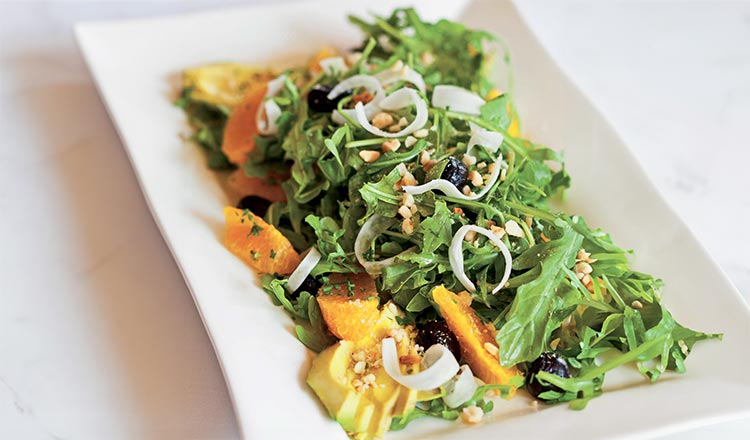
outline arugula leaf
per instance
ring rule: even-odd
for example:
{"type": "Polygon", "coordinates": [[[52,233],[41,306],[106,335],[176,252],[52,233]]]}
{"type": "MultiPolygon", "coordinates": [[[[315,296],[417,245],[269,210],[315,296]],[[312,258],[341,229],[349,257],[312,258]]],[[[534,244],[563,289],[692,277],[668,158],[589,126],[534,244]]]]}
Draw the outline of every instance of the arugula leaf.
{"type": "Polygon", "coordinates": [[[563,268],[569,268],[573,266],[576,253],[582,241],[582,237],[569,227],[548,254],[540,263],[541,271],[538,278],[519,287],[505,323],[496,336],[500,349],[500,360],[503,365],[512,365],[522,362],[533,361],[545,350],[550,331],[546,325],[553,310],[553,299],[564,276],[563,268]]]}

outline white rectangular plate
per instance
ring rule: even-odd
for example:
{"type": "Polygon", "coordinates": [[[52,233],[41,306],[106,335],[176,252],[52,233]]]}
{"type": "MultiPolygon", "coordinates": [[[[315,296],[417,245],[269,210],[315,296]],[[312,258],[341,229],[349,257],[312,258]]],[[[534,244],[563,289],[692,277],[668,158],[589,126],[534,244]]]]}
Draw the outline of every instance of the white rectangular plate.
{"type": "MultiPolygon", "coordinates": [[[[344,12],[340,3],[313,3],[243,8],[160,19],[82,24],[76,27],[77,39],[130,158],[154,216],[190,288],[220,360],[244,435],[253,439],[282,438],[331,439],[346,437],[303,383],[311,356],[293,335],[292,321],[258,288],[249,269],[221,246],[222,206],[229,202],[198,148],[184,143],[178,135],[186,131],[184,114],[171,104],[177,74],[186,67],[221,61],[263,63],[299,56],[303,59],[324,43],[347,49],[359,43],[360,35],[345,20],[345,11],[363,15],[368,11],[386,13],[400,3],[391,0],[374,2],[348,2],[344,12]]],[[[750,351],[745,339],[750,335],[750,312],[738,293],[653,187],[628,149],[602,116],[555,66],[510,2],[475,2],[442,0],[419,3],[418,8],[427,19],[449,18],[502,35],[510,45],[514,61],[518,104],[527,137],[564,150],[573,181],[564,210],[584,215],[591,225],[605,227],[620,245],[636,250],[635,266],[666,280],[665,301],[681,323],[705,331],[726,333],[723,342],[701,343],[688,361],[688,374],[668,377],[653,387],[629,372],[613,375],[608,382],[609,393],[591,402],[585,411],[573,412],[563,405],[536,410],[522,396],[509,403],[500,401],[489,421],[471,428],[435,420],[420,420],[391,438],[539,438],[553,430],[560,439],[578,436],[593,438],[661,434],[713,422],[750,415],[750,376],[744,372],[750,362],[750,351]]]]}

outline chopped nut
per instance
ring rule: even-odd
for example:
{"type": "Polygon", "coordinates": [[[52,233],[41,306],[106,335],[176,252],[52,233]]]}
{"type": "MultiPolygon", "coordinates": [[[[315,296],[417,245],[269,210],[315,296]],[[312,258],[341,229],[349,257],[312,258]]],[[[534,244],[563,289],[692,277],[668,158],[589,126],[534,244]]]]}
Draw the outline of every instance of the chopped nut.
{"type": "Polygon", "coordinates": [[[398,210],[398,212],[404,219],[408,219],[412,217],[412,213],[409,207],[405,206],[401,206],[398,210]]]}
{"type": "Polygon", "coordinates": [[[353,379],[351,383],[352,383],[352,387],[353,386],[356,388],[360,388],[364,384],[361,380],[357,379],[353,379]]]}
{"type": "Polygon", "coordinates": [[[372,373],[370,373],[365,376],[362,379],[365,384],[372,384],[376,382],[376,376],[372,373]]]}
{"type": "Polygon", "coordinates": [[[359,152],[359,155],[362,160],[367,163],[371,163],[375,161],[380,157],[381,153],[377,151],[369,150],[363,150],[359,152]]]}
{"type": "Polygon", "coordinates": [[[493,356],[497,357],[499,352],[498,347],[493,344],[487,341],[484,345],[485,350],[493,356]]]}
{"type": "Polygon", "coordinates": [[[420,61],[426,66],[429,66],[433,64],[435,60],[434,56],[431,52],[427,51],[422,53],[420,57],[420,61]]]}
{"type": "Polygon", "coordinates": [[[375,115],[372,120],[372,125],[377,128],[382,129],[389,126],[393,124],[393,117],[389,114],[384,112],[380,112],[375,115]]]}
{"type": "Polygon", "coordinates": [[[483,168],[487,167],[487,166],[486,162],[482,161],[483,162],[480,162],[476,164],[478,168],[483,168]]]}
{"type": "Polygon", "coordinates": [[[419,158],[420,164],[425,165],[426,162],[430,161],[430,153],[426,151],[422,151],[420,154],[419,158]]]}
{"type": "Polygon", "coordinates": [[[366,353],[364,351],[360,350],[355,352],[352,355],[352,359],[357,362],[364,361],[365,361],[366,357],[366,353]]]}
{"type": "Polygon", "coordinates": [[[410,135],[411,136],[407,136],[404,142],[404,143],[407,148],[411,148],[417,141],[418,140],[414,137],[410,135]]]}
{"type": "Polygon", "coordinates": [[[469,230],[464,237],[463,240],[467,242],[472,242],[477,238],[477,234],[475,231],[471,230],[469,230]]]}
{"type": "Polygon", "coordinates": [[[413,186],[418,184],[417,180],[414,177],[411,173],[407,171],[402,177],[401,181],[403,186],[413,186]]]}
{"type": "Polygon", "coordinates": [[[407,235],[411,235],[414,231],[414,224],[412,219],[404,219],[401,226],[402,228],[402,232],[403,232],[407,235]]]}
{"type": "Polygon", "coordinates": [[[643,304],[638,300],[634,300],[631,304],[631,307],[637,309],[641,309],[643,308],[643,304]]]}
{"type": "Polygon", "coordinates": [[[387,128],[390,133],[396,133],[400,131],[401,129],[401,128],[398,124],[394,124],[387,128]]]}
{"type": "Polygon", "coordinates": [[[508,235],[516,237],[523,237],[524,233],[522,229],[518,224],[517,222],[513,220],[509,220],[505,225],[505,230],[508,235]]]}
{"type": "Polygon", "coordinates": [[[464,422],[468,424],[476,424],[481,421],[484,414],[483,410],[477,406],[472,406],[467,407],[463,409],[461,413],[461,417],[464,422]]]}
{"type": "Polygon", "coordinates": [[[391,71],[397,72],[402,70],[404,66],[404,64],[402,60],[397,60],[390,68],[391,71]]]}
{"type": "Polygon", "coordinates": [[[405,207],[410,207],[415,205],[415,200],[412,194],[404,192],[402,196],[402,205],[407,206],[405,207]]]}
{"type": "Polygon", "coordinates": [[[409,208],[412,214],[416,214],[418,210],[418,207],[415,205],[411,205],[409,208]]]}
{"type": "Polygon", "coordinates": [[[464,186],[461,191],[462,191],[463,194],[467,196],[470,194],[471,190],[468,185],[464,185],[464,186]]]}
{"type": "Polygon", "coordinates": [[[504,228],[492,225],[490,228],[491,231],[498,239],[502,239],[506,232],[504,228]]]}
{"type": "Polygon", "coordinates": [[[366,368],[366,362],[362,361],[358,361],[355,365],[353,369],[354,373],[359,374],[361,374],[365,372],[366,368]]]}
{"type": "Polygon", "coordinates": [[[500,176],[500,180],[501,182],[506,180],[507,173],[507,169],[503,168],[501,171],[500,176]]]}
{"type": "Polygon", "coordinates": [[[405,117],[401,117],[398,122],[398,124],[400,127],[404,127],[408,125],[408,121],[405,117]]]}
{"type": "Polygon", "coordinates": [[[476,157],[473,156],[468,154],[464,154],[462,160],[462,161],[467,167],[475,165],[477,161],[476,157]]]}
{"type": "Polygon", "coordinates": [[[399,172],[400,176],[404,176],[408,171],[405,164],[402,162],[397,165],[396,168],[399,172]]]}
{"type": "Polygon", "coordinates": [[[582,283],[588,288],[592,281],[591,275],[585,274],[581,280],[582,283]]]}
{"type": "Polygon", "coordinates": [[[400,146],[400,141],[397,139],[390,139],[382,143],[381,147],[383,151],[390,152],[392,152],[398,150],[400,146]]]}
{"type": "Polygon", "coordinates": [[[495,171],[497,164],[493,162],[489,164],[488,169],[489,172],[492,173],[495,171]]]}
{"type": "Polygon", "coordinates": [[[575,266],[575,272],[579,273],[588,274],[592,273],[593,269],[591,265],[585,262],[577,262],[575,266]]]}
{"type": "Polygon", "coordinates": [[[427,137],[429,133],[427,129],[422,129],[415,131],[413,134],[414,137],[419,139],[422,138],[427,137]]]}
{"type": "Polygon", "coordinates": [[[533,223],[533,217],[531,216],[526,216],[525,219],[524,219],[528,227],[531,228],[533,223]]]}
{"type": "Polygon", "coordinates": [[[480,173],[475,170],[473,170],[468,174],[467,179],[471,182],[473,186],[478,187],[482,186],[484,182],[480,173]]]}

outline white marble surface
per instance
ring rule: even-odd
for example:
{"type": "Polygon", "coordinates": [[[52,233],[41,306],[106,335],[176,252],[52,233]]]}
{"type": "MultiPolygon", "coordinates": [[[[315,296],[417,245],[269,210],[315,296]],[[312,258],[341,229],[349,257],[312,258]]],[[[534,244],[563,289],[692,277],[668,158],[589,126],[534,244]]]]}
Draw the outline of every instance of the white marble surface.
{"type": "MultiPolygon", "coordinates": [[[[0,253],[0,438],[126,439],[238,438],[238,432],[219,367],[186,287],[151,218],[124,153],[74,43],[69,26],[79,20],[132,17],[204,9],[217,4],[205,2],[0,3],[0,253]]],[[[745,232],[750,220],[749,172],[750,146],[745,129],[750,121],[750,3],[637,2],[536,2],[522,4],[529,20],[560,64],[611,120],[639,156],[649,174],[747,298],[750,294],[750,261],[745,252],[750,242],[745,232]]],[[[750,421],[739,421],[681,434],[679,438],[748,438],[750,421]]]]}

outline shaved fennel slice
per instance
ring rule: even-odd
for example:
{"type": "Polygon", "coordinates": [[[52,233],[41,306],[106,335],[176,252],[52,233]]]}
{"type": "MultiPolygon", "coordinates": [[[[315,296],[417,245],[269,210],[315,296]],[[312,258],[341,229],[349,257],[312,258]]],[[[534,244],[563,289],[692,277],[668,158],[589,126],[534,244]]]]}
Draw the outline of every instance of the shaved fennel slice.
{"type": "Polygon", "coordinates": [[[423,93],[425,92],[425,83],[423,77],[418,73],[406,65],[396,71],[389,69],[375,74],[375,77],[380,81],[381,85],[386,86],[402,80],[412,84],[417,87],[418,90],[423,93]]]}
{"type": "Polygon", "coordinates": [[[451,241],[449,248],[449,261],[454,274],[459,281],[468,291],[472,292],[477,291],[474,283],[469,279],[464,270],[463,244],[464,238],[469,231],[473,231],[486,237],[496,246],[499,248],[505,260],[505,265],[503,277],[498,285],[492,290],[492,294],[497,293],[509,280],[511,271],[512,257],[506,245],[496,236],[490,230],[473,225],[463,225],[456,233],[451,241]]]}
{"type": "Polygon", "coordinates": [[[470,154],[474,146],[482,146],[492,153],[496,152],[501,145],[504,139],[503,134],[487,130],[471,122],[470,121],[471,136],[467,147],[466,154],[470,154]]]}
{"type": "Polygon", "coordinates": [[[458,407],[472,398],[477,388],[477,383],[471,370],[468,365],[462,365],[459,370],[456,376],[446,383],[441,387],[445,394],[442,399],[449,408],[454,408],[458,407]]]}
{"type": "Polygon", "coordinates": [[[425,352],[422,371],[411,375],[402,374],[396,344],[394,338],[383,338],[381,347],[383,366],[387,374],[398,383],[410,389],[421,391],[428,391],[439,387],[454,377],[459,368],[458,362],[450,351],[444,345],[438,344],[433,345],[425,352]]]}
{"type": "Polygon", "coordinates": [[[322,257],[318,250],[314,247],[311,247],[306,254],[298,266],[289,277],[286,287],[287,291],[291,293],[297,290],[312,271],[321,259],[322,257]]]}
{"type": "Polygon", "coordinates": [[[397,255],[378,261],[369,261],[365,259],[364,255],[370,247],[373,240],[380,234],[387,230],[391,225],[393,220],[388,218],[374,213],[365,223],[360,230],[355,240],[354,249],[356,258],[368,274],[373,275],[379,275],[383,268],[390,266],[394,263],[396,258],[408,252],[413,248],[408,249],[397,255]]]}
{"type": "Polygon", "coordinates": [[[381,101],[377,106],[384,110],[397,110],[415,104],[417,113],[413,121],[406,127],[399,131],[394,133],[385,131],[373,126],[364,110],[364,106],[359,102],[354,108],[357,122],[368,132],[377,136],[389,138],[395,138],[405,136],[414,132],[422,128],[428,120],[429,112],[427,104],[414,89],[403,88],[396,91],[381,101]]]}
{"type": "MultiPolygon", "coordinates": [[[[344,93],[360,87],[365,89],[373,95],[373,99],[363,106],[368,118],[372,118],[379,110],[378,104],[385,98],[385,93],[379,81],[374,76],[363,74],[352,76],[340,82],[331,90],[327,96],[328,99],[332,100],[344,93]]],[[[346,119],[340,114],[338,110],[334,110],[332,114],[332,120],[338,124],[342,124],[346,123],[346,119]]],[[[354,120],[356,112],[352,109],[346,109],[342,111],[354,120]]]]}
{"type": "Polygon", "coordinates": [[[467,196],[460,191],[450,181],[443,179],[434,179],[422,185],[410,186],[403,186],[403,190],[408,193],[413,195],[420,194],[433,190],[438,190],[447,196],[465,200],[478,200],[488,193],[492,187],[497,181],[501,173],[502,155],[495,160],[495,166],[490,175],[490,178],[479,193],[467,196]]]}
{"type": "Polygon", "coordinates": [[[277,120],[281,114],[281,110],[277,103],[270,99],[274,97],[280,92],[284,85],[287,76],[283,74],[268,82],[266,92],[263,99],[265,101],[256,114],[256,125],[260,134],[265,135],[272,135],[278,132],[277,120]]]}
{"type": "Polygon", "coordinates": [[[326,58],[319,62],[320,66],[324,73],[338,75],[347,72],[348,68],[344,59],[339,56],[334,57],[326,58]]]}
{"type": "Polygon", "coordinates": [[[485,104],[485,100],[479,96],[468,90],[457,86],[449,85],[436,85],[433,91],[432,100],[432,107],[447,108],[453,111],[474,115],[479,115],[481,107],[485,104]]]}

